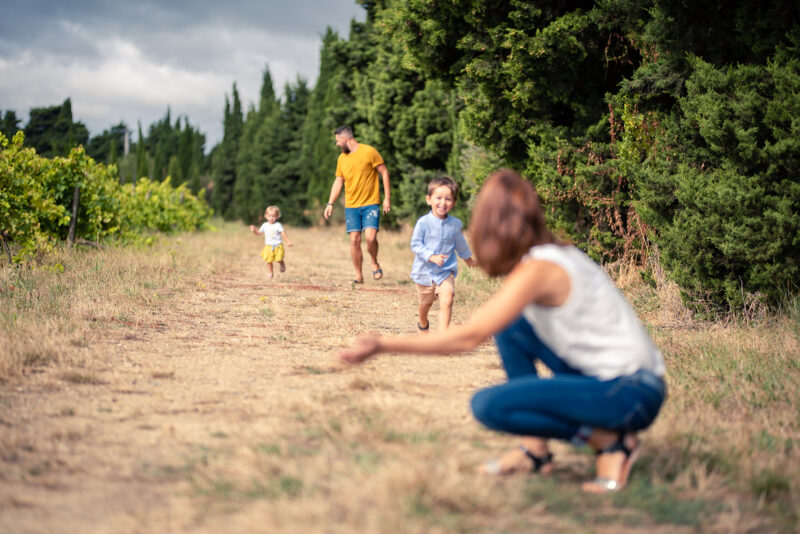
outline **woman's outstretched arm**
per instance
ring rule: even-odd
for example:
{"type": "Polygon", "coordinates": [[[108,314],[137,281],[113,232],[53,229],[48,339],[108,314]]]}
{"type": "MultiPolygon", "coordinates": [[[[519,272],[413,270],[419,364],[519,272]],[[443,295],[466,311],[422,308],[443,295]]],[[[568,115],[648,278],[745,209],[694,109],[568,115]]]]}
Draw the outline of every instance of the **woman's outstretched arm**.
{"type": "Polygon", "coordinates": [[[471,318],[464,325],[457,325],[442,331],[423,336],[417,335],[396,337],[360,336],[352,346],[340,352],[339,359],[351,363],[359,363],[378,353],[437,353],[446,354],[471,350],[492,335],[500,331],[520,315],[525,306],[532,302],[542,303],[546,305],[561,305],[569,294],[570,287],[568,274],[560,267],[550,262],[535,260],[519,263],[512,271],[497,293],[475,311],[471,318]]]}

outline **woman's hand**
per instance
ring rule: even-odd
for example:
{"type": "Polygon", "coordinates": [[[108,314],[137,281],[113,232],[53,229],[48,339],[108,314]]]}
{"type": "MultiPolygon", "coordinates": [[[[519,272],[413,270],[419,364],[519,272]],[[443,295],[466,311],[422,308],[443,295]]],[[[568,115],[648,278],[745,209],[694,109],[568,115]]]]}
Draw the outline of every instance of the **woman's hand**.
{"type": "Polygon", "coordinates": [[[379,339],[377,336],[362,336],[357,338],[353,346],[339,353],[339,359],[345,362],[354,364],[361,363],[379,352],[380,348],[379,339]]]}

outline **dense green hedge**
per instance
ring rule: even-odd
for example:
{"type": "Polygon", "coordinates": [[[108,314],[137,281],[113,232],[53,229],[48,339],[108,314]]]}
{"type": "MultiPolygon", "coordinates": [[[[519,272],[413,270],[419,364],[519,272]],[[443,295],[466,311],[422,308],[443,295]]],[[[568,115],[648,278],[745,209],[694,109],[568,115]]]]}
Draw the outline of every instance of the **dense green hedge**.
{"type": "Polygon", "coordinates": [[[667,267],[674,278],[694,300],[724,303],[734,308],[750,305],[755,299],[776,303],[797,292],[800,276],[800,181],[797,174],[800,169],[800,62],[795,55],[782,52],[765,65],[746,65],[718,68],[697,58],[692,59],[693,74],[687,82],[687,95],[680,99],[680,107],[665,127],[659,143],[661,150],[654,151],[637,174],[640,211],[653,228],[667,267]]]}

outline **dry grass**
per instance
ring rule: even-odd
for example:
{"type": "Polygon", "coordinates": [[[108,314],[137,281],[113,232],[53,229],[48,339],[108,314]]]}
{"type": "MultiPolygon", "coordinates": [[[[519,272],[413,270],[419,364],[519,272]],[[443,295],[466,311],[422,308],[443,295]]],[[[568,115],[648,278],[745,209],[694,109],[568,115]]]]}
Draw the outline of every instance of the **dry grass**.
{"type": "MultiPolygon", "coordinates": [[[[380,233],[383,280],[352,288],[346,235],[340,229],[287,229],[296,246],[287,249],[287,272],[267,282],[258,239],[241,226],[222,224],[219,232],[181,236],[141,250],[64,251],[35,270],[3,269],[0,281],[0,532],[514,532],[547,531],[753,532],[797,530],[800,505],[800,343],[797,311],[741,325],[697,323],[681,305],[676,291],[655,269],[648,285],[635,269],[618,269],[615,275],[667,356],[670,398],[657,422],[645,435],[646,450],[627,491],[607,498],[580,494],[578,482],[591,476],[592,456],[556,443],[557,471],[551,480],[522,476],[499,480],[476,476],[475,467],[514,445],[514,439],[484,430],[472,419],[468,406],[473,391],[504,379],[491,343],[460,357],[387,356],[355,368],[338,365],[334,353],[360,332],[412,333],[416,324],[415,292],[410,281],[409,233],[380,233]]],[[[462,268],[453,322],[462,322],[498,285],[476,271],[462,268]]]]}

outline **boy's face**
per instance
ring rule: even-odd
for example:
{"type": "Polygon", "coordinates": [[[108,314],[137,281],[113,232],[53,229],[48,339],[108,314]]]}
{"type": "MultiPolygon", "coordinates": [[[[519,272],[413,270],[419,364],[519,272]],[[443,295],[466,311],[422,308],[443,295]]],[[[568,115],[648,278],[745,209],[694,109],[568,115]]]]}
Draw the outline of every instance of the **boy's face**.
{"type": "Polygon", "coordinates": [[[269,211],[265,213],[265,217],[267,221],[271,224],[273,224],[277,221],[278,217],[275,211],[269,211]]]}
{"type": "Polygon", "coordinates": [[[434,189],[434,190],[430,195],[426,195],[426,202],[431,208],[434,215],[439,218],[442,219],[446,218],[448,213],[453,207],[455,203],[451,189],[447,186],[443,185],[434,189]]]}

